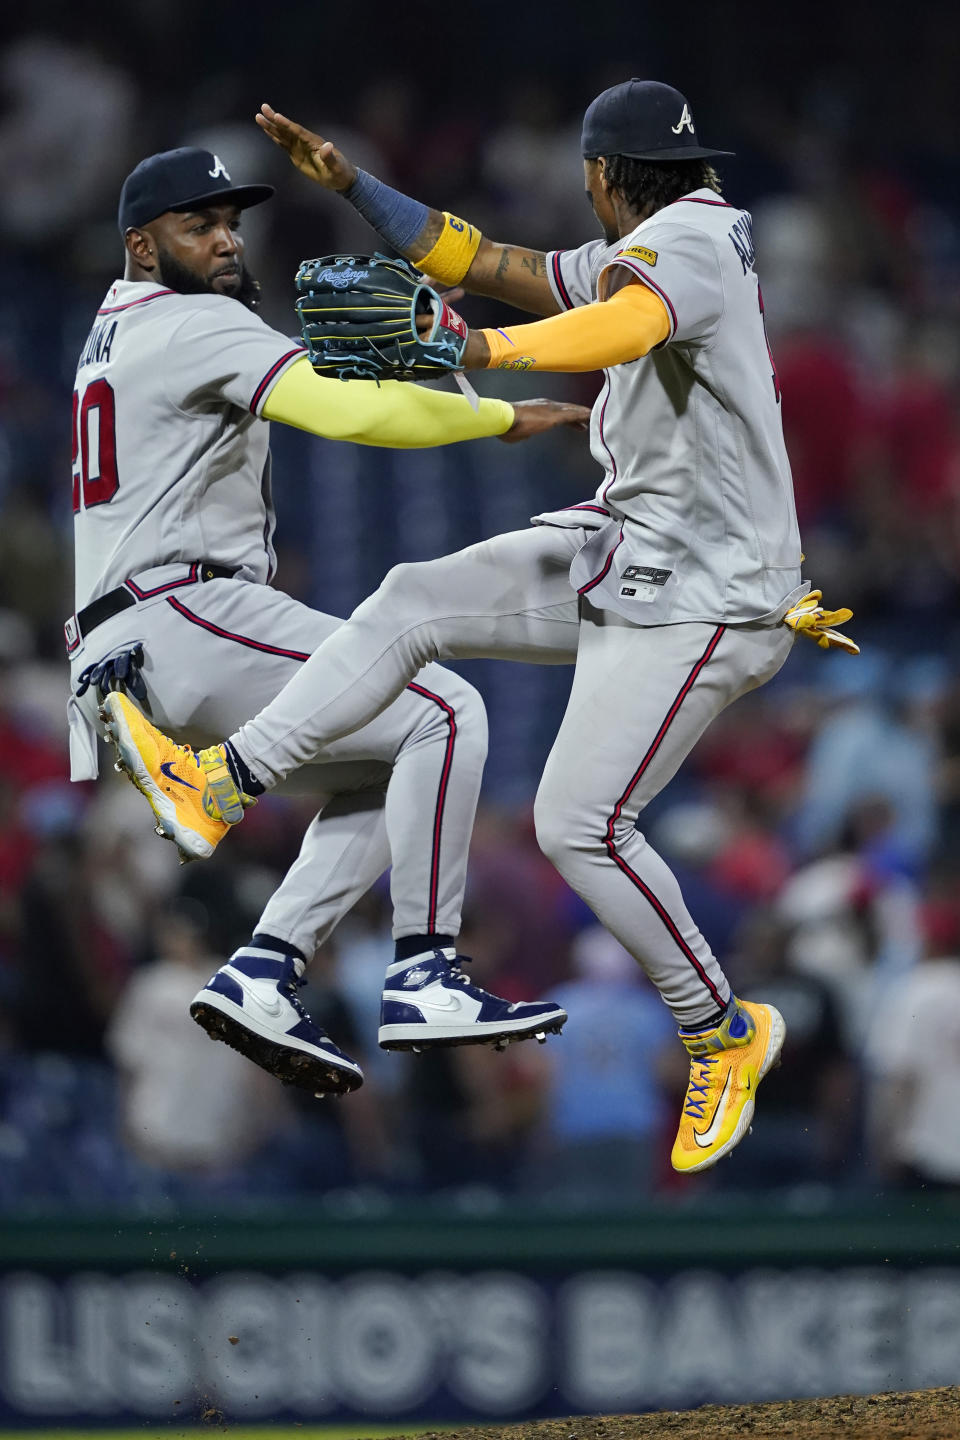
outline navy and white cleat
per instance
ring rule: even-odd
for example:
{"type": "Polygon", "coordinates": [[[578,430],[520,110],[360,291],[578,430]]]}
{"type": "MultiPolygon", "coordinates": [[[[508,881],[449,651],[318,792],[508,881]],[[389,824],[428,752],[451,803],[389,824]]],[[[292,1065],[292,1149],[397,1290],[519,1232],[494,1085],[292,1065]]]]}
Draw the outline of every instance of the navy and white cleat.
{"type": "Polygon", "coordinates": [[[364,1083],[361,1068],[339,1049],[312,1019],[296,993],[304,981],[304,962],[297,957],[255,947],[240,948],[211,978],[190,1004],[190,1014],[212,1039],[221,1040],[287,1084],[310,1091],[317,1096],[347,1094],[364,1083]]]}
{"type": "Polygon", "coordinates": [[[470,1044],[491,1044],[501,1049],[513,1041],[533,1037],[543,1041],[548,1033],[559,1033],[568,1017],[564,1010],[551,1002],[511,1003],[474,985],[459,967],[470,961],[452,949],[430,951],[389,965],[382,999],[379,1045],[386,1050],[404,1050],[470,1044]]]}

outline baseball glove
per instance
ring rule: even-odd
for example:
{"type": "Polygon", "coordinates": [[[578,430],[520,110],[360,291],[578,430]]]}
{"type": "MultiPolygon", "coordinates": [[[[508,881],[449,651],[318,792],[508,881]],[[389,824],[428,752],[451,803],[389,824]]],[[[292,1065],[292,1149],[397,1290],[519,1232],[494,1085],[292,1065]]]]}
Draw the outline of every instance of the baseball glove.
{"type": "Polygon", "coordinates": [[[459,369],[469,331],[465,321],[426,283],[421,272],[406,261],[377,253],[370,256],[333,255],[302,262],[296,275],[296,308],[310,360],[318,374],[342,378],[415,380],[430,379],[459,369]],[[431,316],[431,324],[422,334],[417,327],[417,316],[431,316]]]}

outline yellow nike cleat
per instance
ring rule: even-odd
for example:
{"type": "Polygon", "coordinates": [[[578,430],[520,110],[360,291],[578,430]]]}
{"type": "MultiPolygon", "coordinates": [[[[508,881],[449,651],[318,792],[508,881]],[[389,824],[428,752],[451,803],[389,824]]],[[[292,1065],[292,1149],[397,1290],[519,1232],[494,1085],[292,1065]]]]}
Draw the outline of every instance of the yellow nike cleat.
{"type": "Polygon", "coordinates": [[[222,744],[195,753],[188,745],[175,744],[145,718],[134,703],[121,691],[107,694],[99,712],[107,733],[116,750],[118,767],[146,797],[157,819],[157,832],[176,843],[183,863],[198,858],[209,858],[229,828],[243,818],[244,803],[253,803],[235,785],[222,744]]]}
{"type": "Polygon", "coordinates": [[[689,1173],[709,1168],[730,1151],[747,1135],[753,1115],[756,1089],[763,1077],[778,1064],[786,1030],[782,1016],[773,1006],[734,1000],[734,1006],[718,1027],[698,1032],[678,1032],[691,1057],[690,1077],[677,1137],[670,1158],[674,1170],[689,1173]]]}

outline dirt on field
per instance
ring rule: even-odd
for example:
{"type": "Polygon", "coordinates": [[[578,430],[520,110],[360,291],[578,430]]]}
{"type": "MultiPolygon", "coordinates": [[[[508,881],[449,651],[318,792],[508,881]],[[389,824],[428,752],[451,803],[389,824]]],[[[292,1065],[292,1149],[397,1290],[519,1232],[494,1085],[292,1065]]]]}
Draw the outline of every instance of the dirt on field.
{"type": "MultiPolygon", "coordinates": [[[[419,1436],[417,1440],[663,1440],[732,1440],[743,1436],[753,1440],[853,1440],[957,1440],[960,1435],[960,1386],[924,1391],[880,1394],[868,1397],[851,1396],[740,1406],[707,1406],[691,1411],[603,1417],[578,1417],[497,1428],[481,1427],[419,1436]]],[[[394,1440],[410,1440],[399,1435],[394,1440]]]]}

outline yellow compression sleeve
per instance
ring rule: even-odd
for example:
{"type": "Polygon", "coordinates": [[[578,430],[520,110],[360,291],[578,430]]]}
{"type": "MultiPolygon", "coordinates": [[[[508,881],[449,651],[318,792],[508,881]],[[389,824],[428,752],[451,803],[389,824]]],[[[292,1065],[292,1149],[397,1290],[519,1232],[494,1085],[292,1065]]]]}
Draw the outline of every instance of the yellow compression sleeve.
{"type": "Polygon", "coordinates": [[[269,393],[262,409],[263,416],[328,438],[388,448],[426,448],[505,433],[514,422],[513,406],[500,400],[481,399],[476,412],[464,395],[445,394],[409,382],[385,381],[379,385],[365,380],[338,380],[317,375],[305,356],[283,372],[269,393]]]}
{"type": "Polygon", "coordinates": [[[491,350],[487,368],[554,371],[587,371],[607,368],[639,358],[669,336],[670,324],[665,305],[646,285],[631,281],[607,300],[586,305],[536,322],[498,329],[481,330],[491,350]]]}

